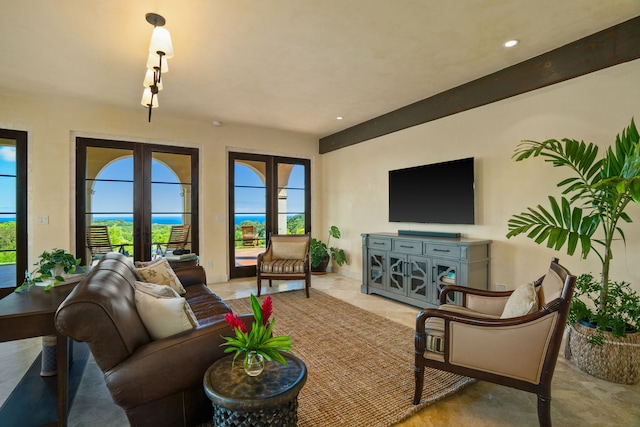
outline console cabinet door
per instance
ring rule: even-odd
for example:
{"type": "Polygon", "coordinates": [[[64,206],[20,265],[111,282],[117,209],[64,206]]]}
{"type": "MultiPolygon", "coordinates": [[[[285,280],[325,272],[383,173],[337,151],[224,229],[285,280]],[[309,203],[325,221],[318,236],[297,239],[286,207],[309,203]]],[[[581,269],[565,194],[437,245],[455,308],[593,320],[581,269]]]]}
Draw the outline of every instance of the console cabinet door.
{"type": "Polygon", "coordinates": [[[407,276],[409,288],[408,289],[408,297],[425,302],[430,302],[432,298],[432,288],[429,274],[430,266],[429,258],[414,256],[409,256],[407,276]]]}
{"type": "Polygon", "coordinates": [[[391,253],[389,255],[388,283],[387,290],[394,293],[402,295],[406,295],[406,267],[407,259],[406,255],[391,253]]]}
{"type": "MultiPolygon", "coordinates": [[[[439,299],[443,288],[447,285],[458,285],[459,283],[458,274],[460,267],[459,263],[447,260],[437,259],[433,259],[432,276],[434,286],[433,287],[436,291],[437,295],[434,295],[434,300],[430,301],[435,304],[439,304],[439,299]]],[[[456,304],[461,305],[462,301],[461,296],[458,292],[458,294],[450,294],[446,303],[456,304]],[[451,295],[455,296],[451,299],[451,295]]]]}
{"type": "Polygon", "coordinates": [[[373,250],[369,250],[368,253],[367,271],[368,277],[368,285],[375,288],[381,289],[385,289],[386,284],[385,269],[385,263],[386,253],[384,252],[373,250]]]}

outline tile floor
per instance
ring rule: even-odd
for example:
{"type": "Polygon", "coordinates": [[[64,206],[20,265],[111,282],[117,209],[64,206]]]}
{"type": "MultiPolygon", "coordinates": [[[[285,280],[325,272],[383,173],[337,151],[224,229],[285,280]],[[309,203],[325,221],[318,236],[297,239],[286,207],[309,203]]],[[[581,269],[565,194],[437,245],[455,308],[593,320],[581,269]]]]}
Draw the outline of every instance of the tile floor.
{"type": "MultiPolygon", "coordinates": [[[[555,426],[570,427],[599,426],[640,426],[640,384],[629,386],[610,383],[592,377],[580,371],[564,360],[561,354],[554,377],[552,392],[552,421],[555,426]]],[[[536,397],[531,394],[483,382],[477,382],[453,396],[426,408],[401,424],[402,427],[432,426],[445,427],[462,426],[485,427],[537,426],[536,397]]],[[[361,281],[334,274],[312,277],[312,287],[323,291],[352,304],[413,328],[418,309],[380,297],[360,293],[361,281]]],[[[40,338],[32,339],[0,344],[0,404],[5,400],[40,351],[40,338]]],[[[229,299],[246,297],[256,290],[255,278],[210,284],[210,288],[222,298],[229,299]]],[[[69,426],[104,426],[105,418],[98,422],[87,408],[97,402],[84,402],[78,396],[69,416],[69,426]]],[[[269,289],[266,280],[262,292],[279,292],[303,287],[302,282],[282,282],[269,289]]],[[[98,378],[84,378],[81,387],[102,387],[98,378]]],[[[116,409],[110,425],[115,426],[123,422],[116,409]]],[[[109,397],[106,387],[100,395],[107,401],[109,397]]]]}

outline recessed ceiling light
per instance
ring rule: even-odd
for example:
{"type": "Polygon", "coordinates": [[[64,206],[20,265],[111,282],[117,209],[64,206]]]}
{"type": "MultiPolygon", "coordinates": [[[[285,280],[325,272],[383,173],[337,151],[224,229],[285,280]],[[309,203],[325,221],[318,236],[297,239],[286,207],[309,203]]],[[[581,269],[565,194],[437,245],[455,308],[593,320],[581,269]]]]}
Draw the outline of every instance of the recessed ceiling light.
{"type": "Polygon", "coordinates": [[[506,47],[512,47],[518,44],[519,42],[519,41],[515,39],[505,42],[504,45],[506,47]]]}
{"type": "Polygon", "coordinates": [[[217,120],[213,120],[213,125],[217,127],[220,127],[224,124],[221,121],[217,120]]]}
{"type": "Polygon", "coordinates": [[[339,120],[343,120],[343,117],[341,116],[337,116],[336,119],[339,120]]]}

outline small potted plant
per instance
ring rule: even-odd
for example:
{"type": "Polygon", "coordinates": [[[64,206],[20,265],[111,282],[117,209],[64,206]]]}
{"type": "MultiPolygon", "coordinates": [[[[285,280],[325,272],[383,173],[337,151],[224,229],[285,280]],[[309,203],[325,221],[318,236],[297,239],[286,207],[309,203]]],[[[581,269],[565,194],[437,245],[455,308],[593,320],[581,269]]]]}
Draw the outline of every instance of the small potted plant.
{"type": "Polygon", "coordinates": [[[333,237],[337,239],[341,238],[340,230],[335,226],[330,226],[328,234],[329,234],[328,239],[326,244],[318,239],[312,238],[310,245],[311,267],[312,272],[317,273],[324,273],[331,259],[332,259],[340,266],[348,262],[344,250],[334,247],[329,247],[330,238],[333,237]]]}
{"type": "Polygon", "coordinates": [[[243,367],[246,373],[251,376],[258,376],[264,368],[264,360],[277,362],[283,365],[287,364],[286,360],[280,353],[291,349],[293,344],[290,336],[273,336],[273,330],[276,318],[271,318],[272,310],[272,296],[267,296],[261,305],[252,293],[250,297],[254,320],[250,331],[240,317],[230,312],[225,315],[225,320],[235,334],[233,337],[222,337],[227,341],[220,346],[226,346],[225,353],[234,353],[233,363],[239,355],[244,354],[243,367]]]}
{"type": "Polygon", "coordinates": [[[75,257],[63,249],[54,248],[53,250],[43,252],[39,256],[39,261],[34,264],[36,267],[32,272],[25,271],[25,279],[21,286],[16,288],[16,292],[27,290],[34,285],[46,284],[44,289],[48,290],[52,287],[64,281],[63,274],[72,274],[76,272],[76,268],[80,265],[81,259],[75,257]]]}

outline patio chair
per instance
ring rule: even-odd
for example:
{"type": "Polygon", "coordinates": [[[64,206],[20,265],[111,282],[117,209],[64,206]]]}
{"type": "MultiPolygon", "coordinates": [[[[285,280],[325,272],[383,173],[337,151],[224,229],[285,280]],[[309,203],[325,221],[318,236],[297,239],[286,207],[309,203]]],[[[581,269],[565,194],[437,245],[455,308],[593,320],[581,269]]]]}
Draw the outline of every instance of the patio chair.
{"type": "Polygon", "coordinates": [[[156,254],[161,256],[165,256],[167,252],[171,251],[172,252],[178,250],[184,250],[188,241],[189,234],[190,230],[190,225],[186,224],[180,225],[175,225],[171,227],[170,234],[167,242],[159,242],[153,243],[156,247],[156,254]]]}
{"type": "MultiPolygon", "coordinates": [[[[88,227],[86,236],[87,242],[87,247],[91,253],[91,261],[99,260],[101,258],[107,253],[115,251],[110,239],[108,231],[108,226],[98,225],[93,225],[88,227]]],[[[125,246],[125,244],[117,245],[119,247],[118,252],[126,255],[125,246]]]]}
{"type": "Polygon", "coordinates": [[[242,232],[242,247],[256,247],[258,244],[258,236],[255,232],[255,229],[253,225],[247,225],[241,226],[242,232]]]}
{"type": "Polygon", "coordinates": [[[423,387],[425,367],[433,368],[534,393],[538,396],[537,412],[540,426],[551,427],[550,407],[551,399],[551,383],[575,285],[576,277],[572,275],[553,258],[547,273],[535,282],[524,285],[513,291],[495,292],[459,286],[445,286],[440,296],[441,307],[423,310],[417,315],[415,341],[415,385],[414,404],[420,404],[423,387]],[[447,304],[448,293],[457,292],[462,293],[462,305],[447,304]]]}
{"type": "Polygon", "coordinates": [[[261,296],[262,279],[269,279],[269,286],[272,286],[272,280],[305,280],[306,297],[309,298],[310,280],[311,274],[309,257],[310,235],[306,234],[304,235],[272,235],[269,240],[265,252],[258,254],[256,270],[257,274],[257,295],[261,296]]]}

